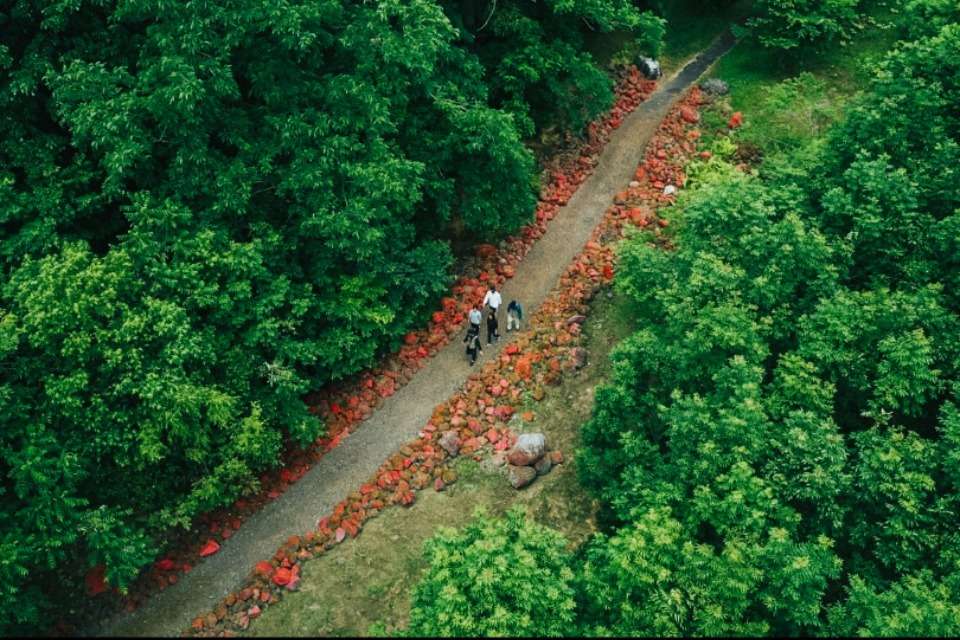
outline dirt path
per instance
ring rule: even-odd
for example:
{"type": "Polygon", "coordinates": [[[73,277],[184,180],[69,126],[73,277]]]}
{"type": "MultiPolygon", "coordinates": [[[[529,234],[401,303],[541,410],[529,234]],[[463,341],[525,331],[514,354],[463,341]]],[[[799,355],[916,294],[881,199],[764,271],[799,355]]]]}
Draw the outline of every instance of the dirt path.
{"type": "MultiPolygon", "coordinates": [[[[209,610],[244,579],[257,561],[268,559],[287,537],[314,529],[319,516],[329,513],[333,506],[370,477],[387,457],[416,435],[428,421],[435,406],[449,398],[471,372],[459,339],[455,339],[365,422],[280,497],[248,520],[217,554],[205,560],[173,586],[153,596],[134,613],[120,613],[104,623],[95,634],[111,636],[178,636],[198,612],[209,610]]],[[[734,44],[733,37],[726,33],[672,77],[634,111],[610,137],[591,176],[579,188],[522,261],[514,278],[509,280],[502,293],[505,302],[515,298],[523,303],[526,315],[532,315],[584,245],[595,226],[600,222],[613,194],[622,189],[642,159],[645,146],[675,101],[704,71],[734,44]]],[[[502,341],[484,349],[482,359],[494,357],[508,340],[504,316],[500,321],[502,341]]]]}

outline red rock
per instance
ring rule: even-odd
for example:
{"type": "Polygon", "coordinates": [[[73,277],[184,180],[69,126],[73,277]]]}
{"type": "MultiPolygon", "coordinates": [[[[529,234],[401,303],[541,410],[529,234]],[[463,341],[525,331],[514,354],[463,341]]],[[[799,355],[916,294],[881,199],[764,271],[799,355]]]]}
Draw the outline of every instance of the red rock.
{"type": "Polygon", "coordinates": [[[164,558],[154,563],[156,568],[161,571],[171,571],[176,568],[176,564],[172,559],[168,558],[164,558]]]}
{"type": "Polygon", "coordinates": [[[476,246],[475,253],[478,257],[485,258],[491,257],[497,253],[497,249],[495,245],[489,244],[481,244],[476,246]]]}
{"type": "Polygon", "coordinates": [[[267,590],[265,589],[260,592],[259,597],[260,602],[269,602],[271,598],[271,593],[267,590]]]}
{"type": "Polygon", "coordinates": [[[95,596],[108,590],[108,586],[105,579],[105,566],[101,564],[95,566],[88,571],[85,577],[85,584],[88,595],[95,596]]]}
{"type": "Polygon", "coordinates": [[[558,465],[563,463],[564,459],[562,452],[558,450],[550,452],[550,457],[551,461],[554,465],[558,465]]]}
{"type": "Polygon", "coordinates": [[[289,569],[281,567],[275,570],[272,576],[272,582],[278,586],[284,586],[288,584],[294,576],[289,569]]]}
{"type": "Polygon", "coordinates": [[[335,532],[335,538],[337,543],[342,542],[346,536],[346,531],[342,527],[338,527],[335,532]]]}
{"type": "Polygon", "coordinates": [[[220,545],[215,540],[211,539],[200,549],[199,555],[202,557],[206,557],[212,555],[216,553],[220,550],[220,545]]]}
{"type": "Polygon", "coordinates": [[[494,429],[492,428],[487,431],[485,435],[487,440],[491,443],[496,443],[500,438],[500,434],[494,429]]]}
{"type": "Polygon", "coordinates": [[[261,614],[261,610],[258,605],[254,605],[248,610],[247,615],[250,619],[254,619],[258,618],[261,614]]]}
{"type": "Polygon", "coordinates": [[[728,128],[733,129],[739,128],[743,122],[743,118],[742,113],[738,111],[734,113],[731,117],[728,122],[728,128]]]}
{"type": "Polygon", "coordinates": [[[514,367],[514,371],[521,379],[529,379],[532,374],[532,363],[529,356],[524,356],[517,360],[514,367]]]}
{"type": "Polygon", "coordinates": [[[254,571],[256,575],[266,578],[270,576],[273,572],[274,566],[268,561],[259,561],[255,566],[254,571]]]}
{"type": "Polygon", "coordinates": [[[688,106],[682,106],[680,110],[680,115],[682,120],[688,123],[694,124],[699,122],[700,118],[699,113],[694,109],[688,106]]]}
{"type": "Polygon", "coordinates": [[[419,340],[418,336],[413,332],[408,332],[404,337],[404,343],[411,346],[416,344],[419,340]]]}
{"type": "Polygon", "coordinates": [[[237,595],[238,599],[244,602],[250,599],[253,595],[251,588],[244,588],[239,591],[237,595]]]}
{"type": "Polygon", "coordinates": [[[353,539],[358,535],[360,528],[359,524],[355,520],[351,518],[343,521],[342,526],[353,539]]]}
{"type": "Polygon", "coordinates": [[[201,631],[204,627],[205,623],[203,617],[198,617],[193,620],[191,624],[191,628],[197,631],[201,631]]]}

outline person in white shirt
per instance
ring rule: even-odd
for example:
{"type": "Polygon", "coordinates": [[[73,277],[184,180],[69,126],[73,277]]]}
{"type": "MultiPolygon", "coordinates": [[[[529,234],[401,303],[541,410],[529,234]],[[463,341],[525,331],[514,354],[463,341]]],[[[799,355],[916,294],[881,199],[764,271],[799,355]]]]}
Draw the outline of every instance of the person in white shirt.
{"type": "Polygon", "coordinates": [[[501,294],[497,291],[496,286],[492,284],[486,294],[483,300],[483,304],[490,307],[491,310],[496,314],[502,302],[501,294]]]}

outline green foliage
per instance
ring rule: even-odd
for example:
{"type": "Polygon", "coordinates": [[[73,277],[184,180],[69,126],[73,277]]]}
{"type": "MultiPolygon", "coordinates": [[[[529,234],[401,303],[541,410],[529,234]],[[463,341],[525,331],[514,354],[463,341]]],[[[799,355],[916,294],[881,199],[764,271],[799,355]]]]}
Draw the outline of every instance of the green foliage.
{"type": "Polygon", "coordinates": [[[830,42],[850,38],[856,23],[860,0],[758,0],[753,5],[754,15],[747,20],[747,33],[766,48],[786,51],[816,48],[830,42]]]}
{"type": "Polygon", "coordinates": [[[424,546],[429,565],[415,589],[412,600],[409,633],[417,637],[540,636],[561,636],[570,634],[574,618],[573,572],[566,542],[560,534],[528,520],[522,508],[515,507],[502,519],[490,519],[482,510],[476,513],[473,521],[460,531],[443,528],[424,546]]]}
{"type": "Polygon", "coordinates": [[[879,593],[861,579],[855,576],[848,590],[848,598],[830,611],[833,635],[840,636],[875,637],[955,637],[960,631],[960,595],[949,585],[935,580],[928,570],[907,576],[879,593]]]}
{"type": "Polygon", "coordinates": [[[521,2],[514,0],[444,0],[444,7],[453,24],[458,27],[460,40],[478,56],[488,78],[493,104],[510,113],[522,134],[528,137],[548,124],[558,124],[576,131],[613,104],[612,81],[596,65],[584,47],[583,26],[604,34],[620,29],[634,33],[634,41],[628,45],[654,55],[659,49],[665,32],[665,21],[648,11],[641,12],[633,3],[626,0],[550,0],[538,3],[521,2]]]}
{"type": "Polygon", "coordinates": [[[914,40],[929,36],[936,35],[941,29],[949,24],[960,22],[960,4],[952,0],[909,0],[904,7],[901,25],[906,39],[914,40]]]}
{"type": "Polygon", "coordinates": [[[583,47],[583,31],[628,29],[654,50],[662,34],[662,22],[624,0],[490,4],[332,0],[284,2],[174,3],[105,0],[46,3],[18,0],[0,11],[0,139],[0,489],[0,579],[9,605],[0,616],[0,630],[30,628],[47,604],[37,587],[64,568],[105,563],[108,582],[124,588],[157,554],[165,531],[256,488],[258,475],[276,464],[285,444],[305,445],[324,432],[302,401],[305,393],[365,368],[427,316],[450,282],[451,240],[498,239],[529,221],[536,200],[536,165],[522,140],[547,124],[578,128],[612,101],[611,82],[583,47]]]}
{"type": "Polygon", "coordinates": [[[879,65],[872,85],[821,143],[790,148],[755,173],[743,175],[724,161],[723,142],[713,141],[714,157],[691,167],[691,189],[672,212],[675,252],[658,249],[647,233],[635,235],[622,247],[616,287],[636,301],[641,329],[614,350],[612,380],[597,390],[593,416],[583,429],[584,446],[577,456],[581,478],[607,505],[610,531],[592,541],[578,585],[588,632],[607,635],[951,635],[960,627],[960,541],[957,390],[960,386],[960,307],[953,287],[960,272],[956,256],[960,183],[955,174],[960,127],[956,110],[960,36],[957,25],[948,25],[933,37],[899,46],[879,65]]]}

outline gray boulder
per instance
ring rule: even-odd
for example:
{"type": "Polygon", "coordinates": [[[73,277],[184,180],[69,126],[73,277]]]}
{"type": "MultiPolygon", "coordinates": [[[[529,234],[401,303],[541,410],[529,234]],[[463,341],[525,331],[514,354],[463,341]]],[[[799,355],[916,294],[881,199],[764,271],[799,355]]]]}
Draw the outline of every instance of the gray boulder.
{"type": "Polygon", "coordinates": [[[455,457],[458,455],[461,442],[458,432],[454,430],[450,430],[444,432],[439,439],[438,443],[451,457],[455,457]]]}
{"type": "Polygon", "coordinates": [[[662,76],[662,71],[658,61],[647,57],[641,57],[638,62],[637,66],[647,79],[655,80],[662,76]]]}
{"type": "Polygon", "coordinates": [[[523,466],[532,465],[543,456],[546,451],[546,442],[545,435],[541,433],[527,433],[520,434],[515,445],[508,454],[507,458],[510,464],[516,466],[523,466]]]}
{"type": "Polygon", "coordinates": [[[710,78],[700,84],[700,89],[709,95],[726,95],[729,91],[729,85],[724,81],[717,78],[710,78]]]}
{"type": "Polygon", "coordinates": [[[537,476],[536,470],[530,466],[522,466],[510,465],[508,469],[508,480],[513,488],[520,489],[530,484],[537,476]]]}
{"type": "Polygon", "coordinates": [[[553,465],[551,457],[546,455],[539,460],[534,464],[534,468],[538,476],[544,475],[550,472],[553,465]]]}

